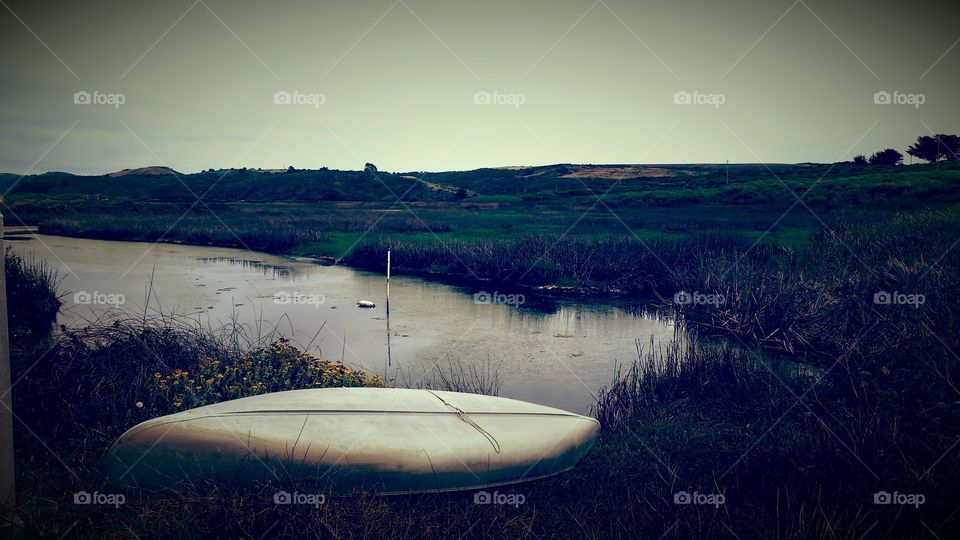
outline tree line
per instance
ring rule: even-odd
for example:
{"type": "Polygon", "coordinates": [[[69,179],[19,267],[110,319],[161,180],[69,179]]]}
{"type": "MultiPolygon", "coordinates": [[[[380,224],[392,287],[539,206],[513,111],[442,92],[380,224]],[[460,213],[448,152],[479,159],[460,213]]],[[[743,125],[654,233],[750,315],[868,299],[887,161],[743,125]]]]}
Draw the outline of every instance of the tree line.
{"type": "MultiPolygon", "coordinates": [[[[943,160],[950,161],[960,161],[960,135],[937,134],[933,136],[919,136],[915,142],[905,151],[912,156],[933,163],[943,160]]],[[[904,155],[891,147],[874,153],[868,158],[863,155],[858,155],[853,158],[854,164],[866,164],[890,166],[902,165],[904,155]]]]}

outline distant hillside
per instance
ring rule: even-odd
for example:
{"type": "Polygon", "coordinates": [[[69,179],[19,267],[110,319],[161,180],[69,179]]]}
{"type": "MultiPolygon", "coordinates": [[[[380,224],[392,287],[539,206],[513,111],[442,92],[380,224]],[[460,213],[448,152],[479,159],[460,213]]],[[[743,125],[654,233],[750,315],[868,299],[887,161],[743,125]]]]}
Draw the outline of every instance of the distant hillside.
{"type": "Polygon", "coordinates": [[[36,201],[58,197],[65,201],[78,196],[84,199],[192,202],[202,194],[205,201],[351,201],[392,203],[397,200],[429,202],[466,200],[481,203],[555,203],[567,205],[593,205],[601,194],[607,206],[656,207],[687,205],[787,205],[795,203],[795,194],[802,194],[809,205],[876,204],[902,208],[934,198],[945,203],[960,200],[960,166],[955,162],[893,167],[846,163],[831,164],[723,164],[591,165],[559,164],[542,166],[487,168],[465,171],[387,173],[372,168],[362,171],[320,169],[314,170],[213,169],[184,175],[165,167],[147,167],[91,177],[58,172],[26,176],[0,175],[0,187],[5,192],[13,185],[9,198],[36,201]]]}
{"type": "Polygon", "coordinates": [[[133,176],[152,176],[168,174],[173,175],[180,175],[180,173],[171,168],[164,166],[152,166],[133,169],[125,169],[112,173],[106,176],[114,177],[133,176]]]}
{"type": "MultiPolygon", "coordinates": [[[[416,173],[424,180],[489,195],[529,195],[545,192],[576,192],[588,189],[604,191],[613,184],[618,185],[618,190],[643,191],[660,188],[673,189],[711,185],[726,181],[728,173],[731,181],[745,181],[763,177],[773,179],[767,167],[780,177],[808,176],[826,171],[830,165],[780,165],[742,164],[726,166],[709,164],[699,165],[593,165],[558,164],[544,166],[488,168],[474,170],[427,173],[416,173]]],[[[838,166],[837,171],[850,170],[838,166]]]]}
{"type": "Polygon", "coordinates": [[[273,201],[277,200],[332,201],[354,200],[367,201],[392,201],[401,196],[407,200],[449,200],[452,196],[448,189],[438,190],[417,179],[388,173],[376,173],[361,171],[318,170],[268,171],[249,169],[233,169],[186,174],[177,174],[171,168],[149,167],[96,176],[77,176],[60,173],[48,173],[26,177],[17,184],[13,192],[18,195],[37,194],[61,194],[94,195],[111,198],[127,198],[166,201],[193,200],[202,193],[208,201],[273,201]]]}

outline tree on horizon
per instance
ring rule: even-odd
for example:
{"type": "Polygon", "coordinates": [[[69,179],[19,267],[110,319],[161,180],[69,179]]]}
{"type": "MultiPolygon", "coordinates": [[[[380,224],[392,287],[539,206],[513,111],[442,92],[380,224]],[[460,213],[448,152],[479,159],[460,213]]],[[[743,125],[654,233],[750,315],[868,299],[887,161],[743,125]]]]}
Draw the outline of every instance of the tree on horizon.
{"type": "Polygon", "coordinates": [[[903,155],[895,149],[890,148],[874,153],[869,159],[870,165],[891,166],[896,166],[902,164],[903,159],[903,155]]]}

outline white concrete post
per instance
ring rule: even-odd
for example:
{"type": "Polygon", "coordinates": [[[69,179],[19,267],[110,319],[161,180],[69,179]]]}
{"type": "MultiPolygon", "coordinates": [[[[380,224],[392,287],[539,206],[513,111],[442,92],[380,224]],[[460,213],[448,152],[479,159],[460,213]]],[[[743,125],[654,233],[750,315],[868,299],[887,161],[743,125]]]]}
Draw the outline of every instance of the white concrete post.
{"type": "Polygon", "coordinates": [[[0,396],[4,396],[0,400],[0,507],[5,517],[11,516],[15,506],[15,489],[13,443],[13,425],[10,362],[5,270],[5,249],[3,239],[3,217],[0,213],[0,396]]]}

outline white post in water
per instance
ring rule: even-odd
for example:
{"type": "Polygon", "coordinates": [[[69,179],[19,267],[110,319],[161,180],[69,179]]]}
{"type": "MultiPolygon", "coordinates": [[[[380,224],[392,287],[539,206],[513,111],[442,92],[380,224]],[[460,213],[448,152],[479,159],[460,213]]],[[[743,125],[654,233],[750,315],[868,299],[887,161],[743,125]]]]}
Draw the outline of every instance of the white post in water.
{"type": "Polygon", "coordinates": [[[15,489],[13,443],[13,426],[10,363],[5,274],[5,251],[3,239],[3,217],[0,213],[0,397],[0,444],[0,508],[2,508],[3,520],[8,523],[12,520],[15,503],[15,489]]]}
{"type": "Polygon", "coordinates": [[[387,340],[387,363],[384,372],[384,382],[386,382],[388,368],[392,365],[391,350],[390,319],[390,284],[391,262],[391,253],[388,249],[387,254],[386,289],[386,318],[387,340]]]}
{"type": "Polygon", "coordinates": [[[937,173],[939,173],[940,153],[942,152],[941,145],[941,140],[939,136],[937,136],[938,148],[938,153],[935,160],[937,173]]]}

